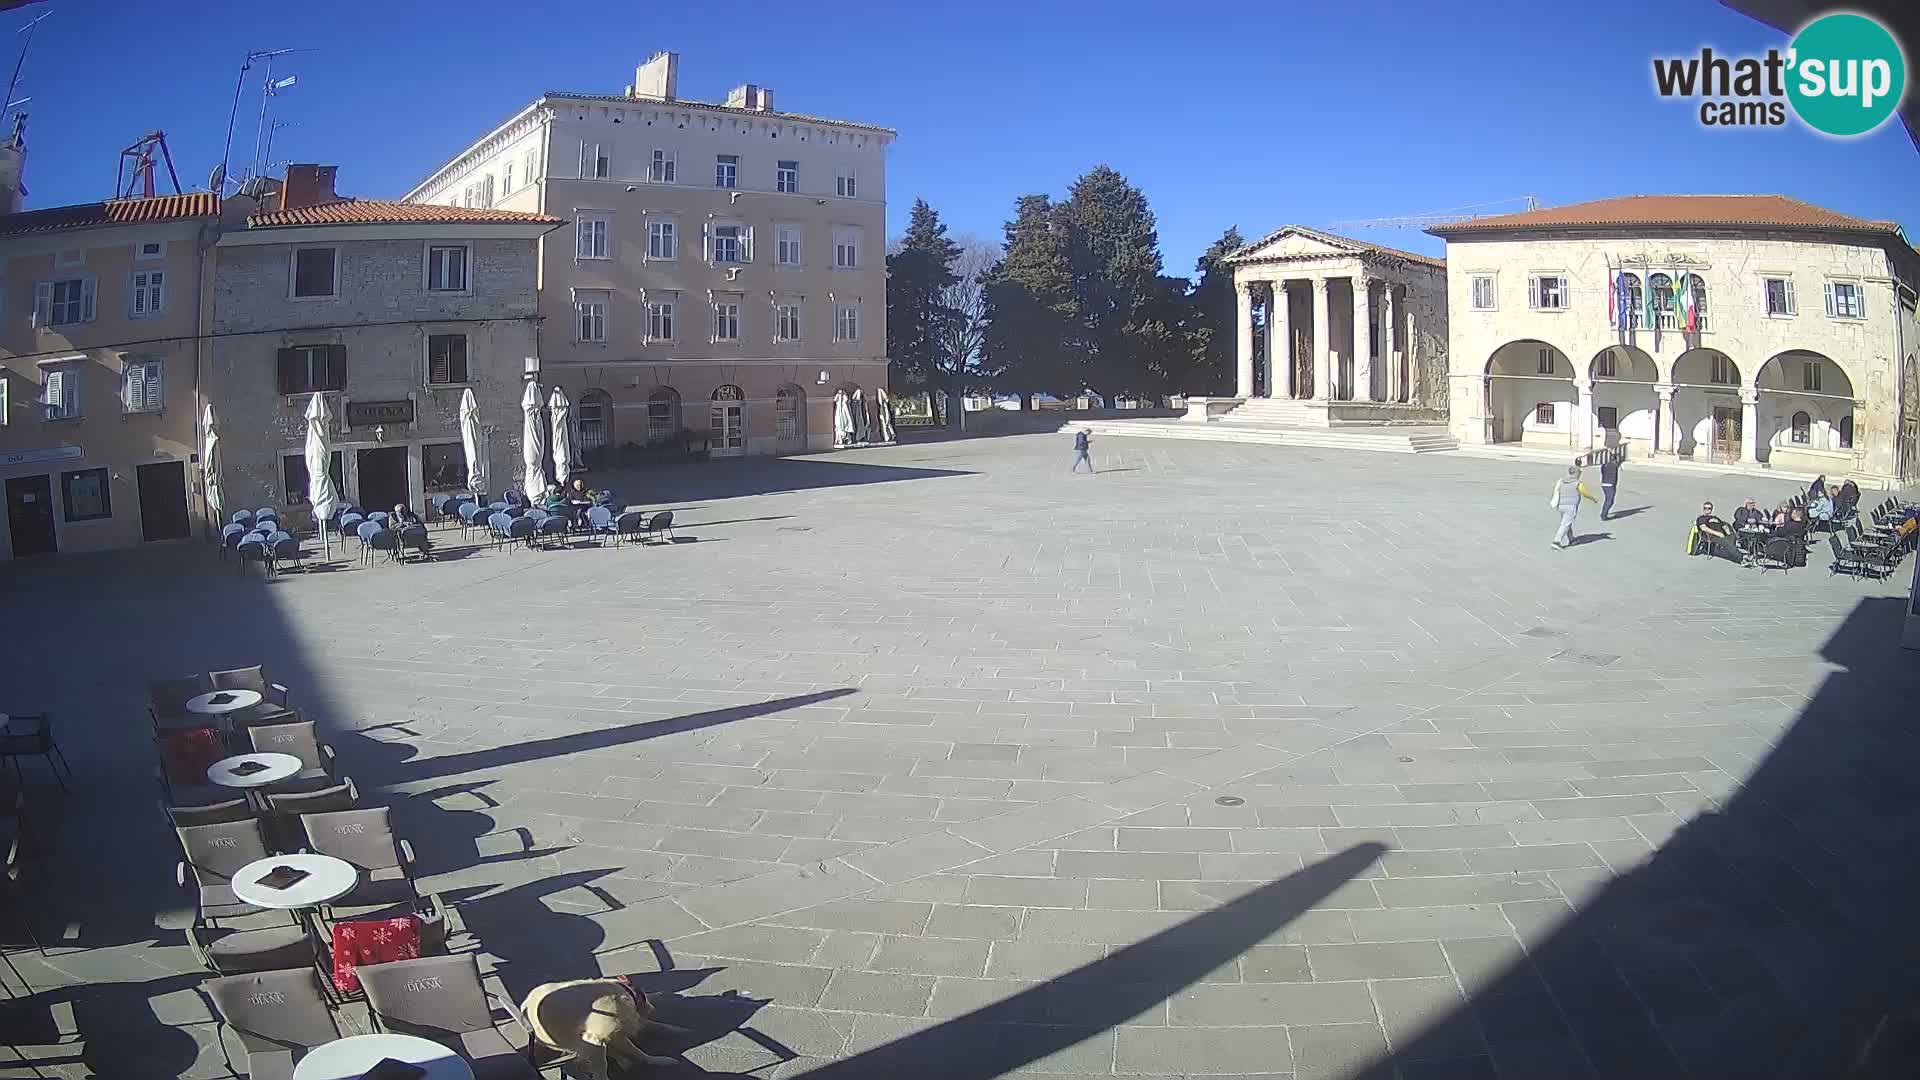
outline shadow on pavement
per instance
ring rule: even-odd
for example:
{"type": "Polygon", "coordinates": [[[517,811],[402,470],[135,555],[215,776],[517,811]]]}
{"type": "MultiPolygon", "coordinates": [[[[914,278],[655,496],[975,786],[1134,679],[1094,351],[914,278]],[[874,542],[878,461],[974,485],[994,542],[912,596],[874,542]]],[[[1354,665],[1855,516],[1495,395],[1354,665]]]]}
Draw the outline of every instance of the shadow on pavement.
{"type": "Polygon", "coordinates": [[[802,456],[723,459],[699,463],[667,465],[649,468],[607,469],[595,474],[594,484],[613,489],[624,504],[648,509],[670,503],[720,499],[825,488],[973,475],[963,471],[906,467],[802,456]]]}

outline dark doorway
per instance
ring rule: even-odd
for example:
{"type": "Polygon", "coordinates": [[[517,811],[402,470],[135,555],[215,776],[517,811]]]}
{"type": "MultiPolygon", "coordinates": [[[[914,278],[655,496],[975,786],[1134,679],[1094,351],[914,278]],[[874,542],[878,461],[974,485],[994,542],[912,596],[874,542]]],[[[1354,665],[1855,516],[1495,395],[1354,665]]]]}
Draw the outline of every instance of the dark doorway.
{"type": "Polygon", "coordinates": [[[386,447],[358,451],[358,487],[361,507],[368,510],[390,510],[395,504],[409,504],[407,474],[407,447],[386,447]]]}
{"type": "Polygon", "coordinates": [[[146,541],[181,539],[191,535],[186,496],[185,465],[179,462],[164,462],[138,466],[136,471],[143,536],[146,541]]]}
{"type": "Polygon", "coordinates": [[[6,499],[12,551],[15,558],[57,552],[50,476],[45,475],[10,478],[6,484],[6,499]]]}

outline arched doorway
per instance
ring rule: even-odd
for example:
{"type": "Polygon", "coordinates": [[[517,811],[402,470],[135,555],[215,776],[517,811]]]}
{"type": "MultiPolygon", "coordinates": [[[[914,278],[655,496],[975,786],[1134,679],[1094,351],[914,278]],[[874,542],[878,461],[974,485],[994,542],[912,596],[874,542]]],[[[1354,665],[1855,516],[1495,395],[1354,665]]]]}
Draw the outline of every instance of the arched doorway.
{"type": "Polygon", "coordinates": [[[575,407],[576,421],[582,461],[588,469],[602,469],[608,465],[608,448],[613,445],[613,410],[611,398],[604,390],[590,389],[583,392],[575,407]]]}
{"type": "Polygon", "coordinates": [[[1852,456],[1854,391],[1850,378],[1829,356],[1806,350],[1790,350],[1772,357],[1762,366],[1756,379],[1758,431],[1755,442],[1760,461],[1819,472],[1845,467],[1845,461],[1834,461],[1829,455],[1852,456]]]}
{"type": "Polygon", "coordinates": [[[677,390],[668,386],[657,386],[648,395],[646,440],[648,445],[667,444],[677,439],[683,426],[681,416],[681,398],[677,390]]]}
{"type": "Polygon", "coordinates": [[[711,401],[709,450],[713,456],[740,456],[746,453],[746,404],[744,392],[735,384],[724,384],[713,392],[711,401]]]}
{"type": "Polygon", "coordinates": [[[1681,353],[1674,363],[1671,382],[1674,387],[1671,409],[1674,431],[1671,445],[1679,456],[1695,460],[1725,463],[1737,461],[1741,453],[1743,413],[1739,392],[1743,376],[1734,361],[1722,351],[1710,348],[1694,348],[1681,353]]]}
{"type": "Polygon", "coordinates": [[[1908,355],[1903,362],[1902,377],[1903,392],[1900,399],[1904,404],[1899,452],[1899,473],[1903,482],[1909,484],[1920,481],[1920,351],[1908,355]]]}
{"type": "Polygon", "coordinates": [[[1592,412],[1586,419],[1590,436],[1589,445],[1595,447],[1626,446],[1629,456],[1649,456],[1654,448],[1659,399],[1652,388],[1658,380],[1658,368],[1652,356],[1631,345],[1614,345],[1602,349],[1590,361],[1588,374],[1591,385],[1592,412]]]}
{"type": "Polygon", "coordinates": [[[1485,414],[1489,419],[1489,437],[1492,442],[1514,442],[1572,448],[1578,397],[1574,387],[1572,362],[1562,351],[1542,341],[1527,339],[1505,344],[1493,351],[1487,364],[1485,414]]]}
{"type": "Polygon", "coordinates": [[[800,452],[807,449],[807,403],[804,389],[796,384],[788,383],[777,391],[775,401],[775,426],[778,451],[782,453],[800,452]]]}

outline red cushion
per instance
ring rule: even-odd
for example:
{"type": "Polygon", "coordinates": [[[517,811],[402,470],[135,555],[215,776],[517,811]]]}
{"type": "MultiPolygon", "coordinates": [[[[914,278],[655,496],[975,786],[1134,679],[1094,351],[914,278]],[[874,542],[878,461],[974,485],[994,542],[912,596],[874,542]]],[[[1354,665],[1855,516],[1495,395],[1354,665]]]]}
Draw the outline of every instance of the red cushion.
{"type": "Polygon", "coordinates": [[[409,915],[392,919],[336,922],[332,929],[333,982],[340,992],[357,992],[361,987],[355,971],[356,966],[420,958],[422,921],[416,916],[409,915]]]}
{"type": "Polygon", "coordinates": [[[200,785],[206,784],[208,767],[228,756],[220,741],[218,732],[211,728],[188,728],[168,731],[163,736],[163,751],[168,774],[173,782],[200,785]]]}

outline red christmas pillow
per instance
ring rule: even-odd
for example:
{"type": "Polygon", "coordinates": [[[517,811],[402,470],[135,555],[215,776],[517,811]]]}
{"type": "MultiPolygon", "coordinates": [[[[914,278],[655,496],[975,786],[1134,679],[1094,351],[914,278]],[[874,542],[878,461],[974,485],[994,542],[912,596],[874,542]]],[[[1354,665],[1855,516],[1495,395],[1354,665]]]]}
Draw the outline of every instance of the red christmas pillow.
{"type": "Polygon", "coordinates": [[[167,732],[164,736],[163,749],[168,773],[174,782],[201,785],[207,784],[207,768],[228,756],[220,741],[218,732],[211,728],[187,728],[167,732]]]}
{"type": "Polygon", "coordinates": [[[408,915],[392,919],[336,922],[332,929],[333,980],[338,991],[349,993],[359,991],[360,984],[355,970],[357,966],[420,958],[422,922],[417,916],[408,915]]]}

